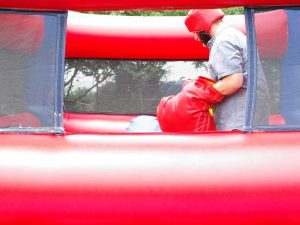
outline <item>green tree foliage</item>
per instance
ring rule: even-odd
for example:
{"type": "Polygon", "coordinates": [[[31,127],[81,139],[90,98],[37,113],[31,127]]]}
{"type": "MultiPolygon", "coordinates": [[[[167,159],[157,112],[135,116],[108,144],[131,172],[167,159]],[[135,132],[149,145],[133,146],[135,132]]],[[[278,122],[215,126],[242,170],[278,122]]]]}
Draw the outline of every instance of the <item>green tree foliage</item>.
{"type": "Polygon", "coordinates": [[[91,112],[95,109],[93,109],[93,103],[95,98],[93,94],[93,93],[88,90],[90,88],[76,88],[74,91],[70,92],[68,97],[67,98],[65,97],[64,103],[68,110],[68,111],[73,112],[91,112]],[[80,100],[75,100],[78,99],[80,100]]]}
{"type": "MultiPolygon", "coordinates": [[[[97,12],[97,14],[112,15],[134,16],[186,16],[189,10],[165,10],[163,11],[117,11],[101,12],[97,12]]],[[[234,7],[232,8],[227,8],[223,9],[224,13],[228,15],[237,15],[244,14],[244,8],[242,7],[234,7]]]]}
{"type": "Polygon", "coordinates": [[[227,15],[239,15],[244,14],[244,8],[242,7],[235,7],[233,8],[227,8],[223,9],[223,12],[227,15]]]}
{"type": "Polygon", "coordinates": [[[183,16],[187,15],[188,11],[189,10],[174,10],[156,11],[151,11],[147,10],[149,11],[113,11],[103,12],[99,12],[96,14],[113,15],[131,16],[183,16]]]}
{"type": "Polygon", "coordinates": [[[83,98],[96,87],[101,83],[113,76],[112,71],[113,66],[114,66],[111,62],[105,61],[99,66],[99,64],[92,60],[86,59],[74,59],[72,60],[66,60],[65,68],[64,87],[65,93],[65,97],[68,101],[77,102],[83,98]],[[76,97],[72,96],[72,92],[74,92],[74,82],[79,81],[80,77],[88,78],[89,77],[94,80],[94,84],[84,91],[86,92],[80,92],[80,96],[78,93],[76,97]]]}

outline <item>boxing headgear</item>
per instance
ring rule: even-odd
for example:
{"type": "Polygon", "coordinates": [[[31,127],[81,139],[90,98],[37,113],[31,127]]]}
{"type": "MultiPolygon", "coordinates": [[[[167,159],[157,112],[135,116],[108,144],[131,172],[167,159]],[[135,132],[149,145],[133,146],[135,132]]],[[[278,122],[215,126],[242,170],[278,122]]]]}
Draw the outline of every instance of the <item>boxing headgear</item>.
{"type": "Polygon", "coordinates": [[[196,10],[191,10],[188,14],[185,20],[185,24],[189,31],[192,32],[197,32],[204,31],[208,34],[210,30],[212,25],[217,21],[223,18],[225,14],[219,9],[194,9],[196,10]]]}

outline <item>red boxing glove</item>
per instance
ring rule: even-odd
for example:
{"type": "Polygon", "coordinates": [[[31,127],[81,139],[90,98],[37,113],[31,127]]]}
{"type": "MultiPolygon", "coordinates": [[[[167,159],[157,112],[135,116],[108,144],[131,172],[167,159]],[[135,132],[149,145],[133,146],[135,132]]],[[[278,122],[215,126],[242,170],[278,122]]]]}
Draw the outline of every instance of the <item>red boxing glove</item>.
{"type": "Polygon", "coordinates": [[[215,89],[212,85],[216,82],[204,77],[200,77],[195,81],[184,83],[183,87],[181,92],[174,96],[165,97],[161,99],[160,103],[157,109],[157,115],[160,126],[162,131],[169,132],[190,132],[211,131],[215,131],[216,127],[214,121],[213,116],[210,115],[209,110],[216,103],[220,101],[225,97],[215,89]]]}

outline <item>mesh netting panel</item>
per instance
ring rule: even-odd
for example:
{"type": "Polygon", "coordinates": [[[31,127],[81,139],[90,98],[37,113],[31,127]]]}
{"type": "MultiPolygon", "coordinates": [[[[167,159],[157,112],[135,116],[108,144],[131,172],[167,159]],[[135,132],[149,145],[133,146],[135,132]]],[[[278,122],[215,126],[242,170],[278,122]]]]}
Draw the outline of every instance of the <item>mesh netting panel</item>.
{"type": "Polygon", "coordinates": [[[58,20],[57,16],[10,13],[6,12],[0,15],[0,65],[1,69],[0,82],[0,128],[14,127],[23,128],[41,128],[45,127],[50,128],[56,126],[54,118],[54,114],[56,101],[55,93],[57,70],[57,58],[58,20]]]}
{"type": "Polygon", "coordinates": [[[296,9],[288,9],[286,10],[276,10],[265,12],[259,12],[255,13],[255,21],[257,45],[259,56],[257,62],[257,85],[254,121],[254,126],[275,126],[296,125],[300,125],[300,105],[298,99],[300,96],[300,49],[299,45],[300,35],[300,11],[296,9]]]}
{"type": "Polygon", "coordinates": [[[67,111],[78,112],[112,113],[115,114],[156,114],[156,108],[159,102],[162,97],[177,94],[181,89],[181,85],[185,79],[193,79],[200,75],[207,75],[206,66],[204,62],[180,61],[154,61],[124,60],[77,59],[67,59],[65,69],[65,106],[67,111]]]}

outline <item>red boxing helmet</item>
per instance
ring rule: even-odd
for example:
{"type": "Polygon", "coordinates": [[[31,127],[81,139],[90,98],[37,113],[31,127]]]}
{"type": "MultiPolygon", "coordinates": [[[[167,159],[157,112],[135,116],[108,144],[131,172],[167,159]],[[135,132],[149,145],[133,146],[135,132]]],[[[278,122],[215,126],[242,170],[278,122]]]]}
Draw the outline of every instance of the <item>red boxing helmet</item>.
{"type": "Polygon", "coordinates": [[[192,32],[197,32],[204,31],[208,34],[212,25],[212,24],[219,20],[223,18],[225,14],[219,9],[194,9],[196,10],[191,10],[188,14],[185,20],[185,24],[189,31],[192,32]]]}

